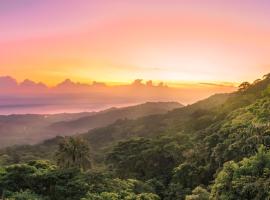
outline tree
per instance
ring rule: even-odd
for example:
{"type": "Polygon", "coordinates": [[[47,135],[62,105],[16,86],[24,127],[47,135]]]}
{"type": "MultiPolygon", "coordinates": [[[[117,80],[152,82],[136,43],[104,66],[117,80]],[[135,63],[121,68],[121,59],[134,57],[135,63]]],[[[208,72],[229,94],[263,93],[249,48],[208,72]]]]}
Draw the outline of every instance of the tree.
{"type": "Polygon", "coordinates": [[[186,200],[209,200],[209,195],[210,195],[208,191],[205,189],[199,186],[197,187],[192,191],[192,195],[187,195],[185,199],[186,200]]]}
{"type": "Polygon", "coordinates": [[[78,168],[84,170],[85,170],[91,167],[90,154],[90,148],[87,142],[83,139],[79,137],[65,137],[64,139],[59,145],[57,153],[56,152],[57,164],[62,168],[78,168]]]}
{"type": "Polygon", "coordinates": [[[36,193],[44,195],[48,195],[50,200],[79,200],[86,195],[86,193],[90,190],[93,183],[90,182],[87,177],[85,173],[81,170],[77,168],[70,168],[68,169],[60,169],[54,170],[45,174],[41,176],[38,180],[40,184],[40,187],[34,190],[36,193]]]}
{"type": "Polygon", "coordinates": [[[159,196],[151,192],[152,189],[148,186],[148,187],[143,183],[139,181],[134,179],[130,179],[126,180],[115,178],[117,179],[112,179],[107,177],[97,184],[98,186],[102,185],[99,189],[97,188],[91,188],[87,194],[80,200],[160,200],[159,196]]]}
{"type": "Polygon", "coordinates": [[[33,174],[34,174],[38,171],[35,167],[25,164],[14,164],[16,165],[11,165],[5,168],[5,172],[1,174],[0,179],[0,190],[3,192],[8,190],[9,191],[18,191],[23,190],[30,189],[33,183],[33,174]]]}
{"type": "Polygon", "coordinates": [[[270,79],[270,73],[269,73],[265,75],[262,77],[265,79],[270,79]]]}
{"type": "Polygon", "coordinates": [[[136,194],[131,192],[127,192],[126,191],[125,196],[121,196],[119,193],[111,192],[101,192],[103,193],[99,194],[88,193],[86,197],[81,199],[82,200],[160,200],[160,199],[157,195],[150,193],[146,193],[136,194]]]}
{"type": "Polygon", "coordinates": [[[45,199],[38,195],[34,193],[29,190],[25,190],[25,191],[16,192],[11,194],[8,198],[7,200],[45,200],[45,199]]]}
{"type": "Polygon", "coordinates": [[[166,200],[173,200],[175,199],[180,200],[185,199],[186,194],[190,194],[193,188],[198,185],[202,182],[201,179],[202,169],[198,167],[193,164],[188,163],[185,163],[181,164],[173,170],[173,176],[167,191],[166,200]]]}
{"type": "Polygon", "coordinates": [[[36,197],[41,194],[48,195],[48,193],[41,191],[45,190],[47,182],[42,178],[50,172],[55,170],[56,166],[45,160],[36,160],[38,161],[33,161],[23,164],[16,164],[4,167],[2,170],[0,168],[0,196],[6,197],[13,197],[10,199],[36,199],[41,199],[41,198],[36,197]]]}
{"type": "Polygon", "coordinates": [[[118,143],[112,150],[107,157],[107,161],[111,168],[116,174],[122,178],[135,178],[143,180],[147,180],[157,178],[164,180],[169,180],[173,169],[185,159],[183,153],[189,146],[189,138],[181,135],[177,135],[173,136],[162,136],[157,138],[149,139],[142,138],[132,139],[122,142],[118,143]]]}
{"type": "Polygon", "coordinates": [[[255,85],[261,82],[263,80],[259,79],[256,79],[253,83],[253,85],[255,85]]]}
{"type": "Polygon", "coordinates": [[[239,87],[239,91],[242,92],[246,91],[251,85],[249,82],[245,82],[241,83],[238,87],[239,87]]]}
{"type": "Polygon", "coordinates": [[[270,185],[270,179],[269,181],[270,171],[270,151],[267,151],[265,147],[260,147],[258,152],[256,155],[249,158],[245,158],[241,161],[237,163],[233,161],[226,163],[223,168],[219,173],[212,187],[211,192],[210,199],[213,200],[219,199],[220,200],[235,200],[233,199],[245,200],[270,199],[269,189],[270,185]]]}

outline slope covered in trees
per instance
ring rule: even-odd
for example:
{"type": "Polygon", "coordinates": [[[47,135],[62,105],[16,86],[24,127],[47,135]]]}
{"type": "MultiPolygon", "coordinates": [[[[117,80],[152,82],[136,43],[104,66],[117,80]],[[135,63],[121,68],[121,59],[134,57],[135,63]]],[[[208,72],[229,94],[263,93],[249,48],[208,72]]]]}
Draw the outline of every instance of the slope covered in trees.
{"type": "Polygon", "coordinates": [[[32,114],[10,115],[0,115],[0,146],[3,147],[14,145],[31,144],[35,144],[57,136],[67,136],[85,132],[92,129],[109,125],[120,119],[134,119],[145,116],[156,114],[166,113],[171,110],[182,107],[182,104],[175,102],[149,102],[147,103],[141,104],[133,106],[129,106],[121,108],[112,108],[98,112],[94,112],[53,114],[48,115],[46,114],[32,114]]]}
{"type": "Polygon", "coordinates": [[[149,116],[134,120],[120,120],[106,127],[96,129],[81,135],[82,143],[66,143],[69,148],[64,148],[60,143],[71,140],[73,138],[57,138],[35,146],[9,148],[2,151],[2,159],[3,167],[0,171],[0,188],[5,195],[11,197],[18,195],[36,195],[42,199],[61,199],[87,200],[91,199],[140,200],[188,200],[203,199],[218,200],[251,199],[269,199],[270,159],[270,76],[266,75],[262,80],[258,80],[251,84],[244,83],[240,86],[239,91],[231,94],[216,95],[194,104],[170,112],[166,114],[149,116]],[[90,157],[92,165],[87,168],[77,165],[60,165],[57,161],[57,155],[64,155],[71,149],[79,149],[83,151],[74,151],[74,156],[82,159],[90,157]],[[30,161],[39,158],[48,158],[52,164],[42,161],[30,161]],[[40,167],[40,162],[46,163],[46,167],[40,167]],[[89,145],[89,149],[85,150],[86,141],[89,145]],[[74,144],[79,147],[73,148],[74,144]]]}

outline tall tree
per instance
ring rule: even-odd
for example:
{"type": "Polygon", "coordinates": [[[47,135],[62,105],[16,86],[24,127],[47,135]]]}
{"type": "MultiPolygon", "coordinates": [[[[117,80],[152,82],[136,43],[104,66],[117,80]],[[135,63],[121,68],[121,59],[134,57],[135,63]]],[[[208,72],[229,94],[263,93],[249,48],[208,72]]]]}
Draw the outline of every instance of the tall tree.
{"type": "Polygon", "coordinates": [[[58,166],[62,168],[79,168],[83,170],[85,170],[92,167],[91,166],[90,153],[90,148],[86,140],[85,140],[80,137],[65,137],[63,141],[59,144],[58,150],[56,154],[57,162],[58,166]]]}

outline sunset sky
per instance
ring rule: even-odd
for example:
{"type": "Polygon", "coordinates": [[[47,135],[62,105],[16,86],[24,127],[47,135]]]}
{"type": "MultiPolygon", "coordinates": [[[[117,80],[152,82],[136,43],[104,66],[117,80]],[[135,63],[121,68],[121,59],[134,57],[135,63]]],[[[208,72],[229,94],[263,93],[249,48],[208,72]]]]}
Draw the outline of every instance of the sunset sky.
{"type": "Polygon", "coordinates": [[[0,0],[0,75],[9,75],[20,81],[27,78],[53,85],[67,78],[80,82],[101,81],[112,83],[122,82],[130,82],[137,78],[160,81],[161,80],[173,84],[191,82],[227,82],[238,83],[245,80],[251,81],[265,74],[270,72],[270,1],[264,0],[148,0],[0,0]]]}

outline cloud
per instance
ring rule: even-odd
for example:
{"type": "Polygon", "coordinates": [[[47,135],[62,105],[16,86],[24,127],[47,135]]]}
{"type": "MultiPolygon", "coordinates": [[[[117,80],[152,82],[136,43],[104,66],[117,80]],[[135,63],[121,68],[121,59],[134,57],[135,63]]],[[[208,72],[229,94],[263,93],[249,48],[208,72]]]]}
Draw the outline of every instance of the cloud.
{"type": "Polygon", "coordinates": [[[4,76],[0,77],[0,88],[5,89],[14,88],[18,86],[18,85],[17,81],[13,78],[9,76],[4,76]]]}
{"type": "Polygon", "coordinates": [[[221,83],[211,83],[203,82],[198,84],[210,86],[225,87],[234,87],[234,84],[232,83],[221,84],[223,83],[219,84],[221,83]]]}
{"type": "Polygon", "coordinates": [[[43,83],[42,82],[36,83],[35,82],[28,79],[26,79],[18,85],[22,88],[33,89],[31,90],[40,89],[47,89],[48,87],[43,83]]]}
{"type": "Polygon", "coordinates": [[[90,111],[104,109],[114,106],[123,106],[141,103],[148,101],[177,101],[184,104],[188,104],[207,97],[215,93],[231,92],[235,90],[235,87],[212,83],[191,84],[180,87],[171,87],[162,82],[158,83],[154,82],[151,80],[145,81],[142,79],[137,79],[133,82],[129,84],[110,85],[106,85],[106,83],[93,81],[95,82],[87,84],[77,82],[67,79],[53,87],[49,87],[42,83],[37,83],[27,79],[20,83],[11,77],[0,77],[0,114],[9,112],[16,113],[20,113],[24,112],[31,113],[39,111],[43,113],[46,106],[46,112],[50,113],[54,113],[60,110],[66,112],[73,112],[90,111]],[[209,87],[198,87],[198,85],[206,85],[209,87]]]}

